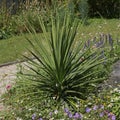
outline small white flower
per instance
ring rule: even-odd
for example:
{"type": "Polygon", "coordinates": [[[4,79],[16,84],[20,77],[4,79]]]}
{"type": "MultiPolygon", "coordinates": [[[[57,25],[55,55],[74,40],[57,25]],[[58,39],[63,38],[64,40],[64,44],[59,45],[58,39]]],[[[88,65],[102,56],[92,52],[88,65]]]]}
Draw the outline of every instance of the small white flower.
{"type": "Polygon", "coordinates": [[[33,109],[29,108],[28,110],[31,111],[33,109]]]}
{"type": "Polygon", "coordinates": [[[111,102],[114,102],[113,98],[112,100],[111,98],[111,102]]]}
{"type": "Polygon", "coordinates": [[[83,36],[84,34],[85,33],[80,34],[83,36]]]}
{"type": "Polygon", "coordinates": [[[114,100],[114,101],[118,101],[119,99],[119,97],[115,97],[114,100]]]}
{"type": "Polygon", "coordinates": [[[55,110],[54,113],[57,114],[58,114],[58,110],[55,110]]]}
{"type": "Polygon", "coordinates": [[[88,105],[92,105],[91,101],[90,103],[89,101],[88,105]]]}
{"type": "Polygon", "coordinates": [[[107,24],[107,22],[104,22],[104,24],[107,24]]]}
{"type": "Polygon", "coordinates": [[[107,106],[111,108],[113,105],[113,103],[111,103],[107,106]]]}
{"type": "Polygon", "coordinates": [[[118,90],[118,88],[116,88],[115,87],[114,92],[117,92],[118,90]]]}
{"type": "Polygon", "coordinates": [[[101,28],[103,27],[99,25],[98,27],[101,28]]]}
{"type": "Polygon", "coordinates": [[[16,120],[24,120],[18,117],[17,118],[16,120]]]}
{"type": "Polygon", "coordinates": [[[53,118],[50,118],[50,120],[54,120],[54,116],[53,118]]]}
{"type": "Polygon", "coordinates": [[[118,28],[120,28],[120,24],[118,24],[118,28]]]}
{"type": "Polygon", "coordinates": [[[53,97],[54,101],[56,97],[53,97]]]}
{"type": "Polygon", "coordinates": [[[21,100],[20,103],[23,103],[23,100],[21,100]]]}

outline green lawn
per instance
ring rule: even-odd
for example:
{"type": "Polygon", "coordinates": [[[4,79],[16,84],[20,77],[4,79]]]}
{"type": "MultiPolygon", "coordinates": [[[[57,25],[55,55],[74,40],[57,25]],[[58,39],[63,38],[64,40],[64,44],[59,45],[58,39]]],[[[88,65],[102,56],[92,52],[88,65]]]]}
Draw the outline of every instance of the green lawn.
{"type": "MultiPolygon", "coordinates": [[[[76,38],[83,39],[91,39],[95,37],[95,36],[99,38],[99,34],[109,34],[107,33],[111,34],[114,39],[116,39],[118,36],[120,39],[120,20],[116,19],[89,19],[87,25],[81,25],[81,26],[78,31],[78,37],[76,38]]],[[[19,59],[23,59],[22,55],[26,55],[30,56],[29,55],[26,48],[30,48],[28,41],[26,40],[24,35],[20,36],[14,36],[8,39],[2,40],[0,40],[0,64],[6,63],[8,62],[15,61],[19,59]]],[[[30,36],[28,35],[27,35],[28,37],[30,36]]]]}
{"type": "Polygon", "coordinates": [[[22,53],[23,55],[27,54],[26,47],[29,47],[29,45],[24,36],[15,36],[9,39],[3,40],[0,41],[0,64],[13,61],[20,59],[22,59],[22,53]]]}
{"type": "Polygon", "coordinates": [[[120,38],[120,20],[116,19],[91,19],[89,20],[88,21],[88,25],[81,26],[79,31],[81,36],[82,37],[86,39],[86,38],[89,39],[90,39],[96,36],[99,36],[99,34],[104,34],[102,33],[107,34],[111,34],[115,40],[119,35],[120,38]]]}

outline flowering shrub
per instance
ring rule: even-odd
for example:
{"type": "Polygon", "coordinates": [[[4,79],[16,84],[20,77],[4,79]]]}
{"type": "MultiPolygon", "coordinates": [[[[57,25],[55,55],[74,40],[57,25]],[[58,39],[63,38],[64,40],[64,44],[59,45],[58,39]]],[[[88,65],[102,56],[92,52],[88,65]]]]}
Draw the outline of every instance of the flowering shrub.
{"type": "Polygon", "coordinates": [[[61,109],[61,111],[59,110],[60,111],[56,110],[54,111],[49,113],[49,117],[48,118],[40,117],[39,117],[34,113],[31,118],[33,119],[31,120],[37,120],[41,119],[39,120],[47,119],[49,118],[51,120],[51,119],[53,120],[58,119],[71,120],[75,119],[73,120],[93,120],[91,119],[96,120],[96,119],[99,120],[116,120],[116,118],[115,114],[112,113],[107,110],[104,110],[104,106],[103,105],[99,106],[99,107],[95,105],[96,106],[91,107],[93,108],[88,108],[87,106],[86,111],[86,113],[83,113],[83,114],[79,112],[71,111],[67,108],[61,109]]]}
{"type": "Polygon", "coordinates": [[[116,116],[112,113],[107,110],[105,110],[103,105],[95,105],[90,108],[88,107],[86,108],[86,112],[87,114],[85,116],[86,119],[90,118],[88,119],[93,119],[94,117],[94,120],[96,119],[103,120],[108,120],[106,119],[112,120],[116,120],[116,116]]]}
{"type": "MultiPolygon", "coordinates": [[[[89,120],[97,120],[95,119],[100,120],[118,120],[120,118],[119,114],[120,114],[119,110],[120,108],[119,102],[120,104],[120,91],[117,89],[113,89],[109,94],[106,92],[108,91],[106,91],[102,93],[103,97],[103,99],[99,97],[102,95],[96,97],[92,96],[90,97],[92,98],[88,98],[88,102],[87,100],[85,101],[81,101],[79,105],[77,106],[79,110],[77,111],[79,112],[76,112],[67,108],[64,108],[64,112],[61,114],[66,115],[66,120],[67,118],[70,119],[89,120]],[[91,102],[92,100],[93,102],[93,103],[91,102]],[[112,107],[111,105],[112,103],[112,107]]],[[[58,112],[57,112],[58,114],[60,113],[58,112]]],[[[53,116],[55,115],[53,114],[52,114],[53,116]]],[[[64,117],[65,119],[65,116],[64,117]]]]}
{"type": "Polygon", "coordinates": [[[84,115],[86,115],[86,117],[93,119],[91,118],[97,119],[99,117],[100,120],[102,119],[105,120],[118,120],[120,118],[119,114],[120,116],[120,110],[119,112],[120,107],[119,102],[120,104],[120,90],[119,92],[118,88],[112,89],[114,88],[106,90],[100,92],[97,96],[93,95],[88,97],[88,98],[83,104],[82,102],[82,107],[84,107],[85,105],[86,109],[86,113],[88,113],[84,115]]]}
{"type": "Polygon", "coordinates": [[[2,117],[6,119],[11,119],[23,120],[27,119],[36,120],[46,120],[44,119],[53,120],[57,120],[55,119],[62,120],[119,120],[120,116],[120,110],[119,112],[120,107],[119,102],[120,104],[120,92],[118,88],[107,90],[102,91],[97,95],[96,96],[93,94],[88,96],[87,100],[83,100],[77,101],[77,109],[75,110],[71,107],[67,105],[64,101],[61,101],[58,106],[55,99],[55,98],[50,99],[48,98],[44,98],[40,96],[39,98],[37,97],[33,94],[27,94],[28,91],[32,93],[34,91],[35,94],[42,94],[32,88],[30,90],[28,86],[28,88],[21,89],[21,86],[25,87],[21,84],[20,82],[18,87],[17,85],[17,88],[12,87],[6,94],[6,96],[4,96],[5,100],[4,102],[10,107],[7,114],[6,114],[2,117]],[[17,92],[14,92],[16,88],[17,92]],[[26,94],[26,98],[24,95],[22,94],[26,94]]]}
{"type": "Polygon", "coordinates": [[[116,114],[117,118],[119,118],[120,120],[120,89],[118,88],[113,89],[115,90],[111,90],[111,95],[112,93],[111,97],[112,96],[110,100],[109,109],[112,109],[112,112],[116,114]]]}

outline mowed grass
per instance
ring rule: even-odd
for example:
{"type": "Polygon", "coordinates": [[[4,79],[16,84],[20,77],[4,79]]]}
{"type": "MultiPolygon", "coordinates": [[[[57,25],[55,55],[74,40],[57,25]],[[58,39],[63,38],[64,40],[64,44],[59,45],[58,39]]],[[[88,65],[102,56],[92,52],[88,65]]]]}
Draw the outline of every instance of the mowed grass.
{"type": "MultiPolygon", "coordinates": [[[[118,19],[89,19],[86,25],[80,25],[77,36],[78,40],[83,39],[87,40],[88,39],[93,39],[94,37],[98,37],[99,40],[100,33],[101,34],[111,34],[114,40],[115,38],[115,41],[118,37],[120,40],[120,20],[118,19]]],[[[31,56],[30,55],[28,52],[27,48],[30,49],[30,46],[28,42],[25,37],[25,36],[30,37],[30,35],[23,35],[19,36],[14,36],[8,39],[2,40],[0,40],[0,64],[4,64],[5,63],[23,59],[25,58],[21,55],[31,56]]],[[[39,36],[41,34],[38,34],[38,38],[39,36]]]]}
{"type": "Polygon", "coordinates": [[[14,61],[23,59],[23,56],[21,55],[27,55],[27,56],[29,55],[27,51],[27,48],[30,48],[28,41],[26,40],[24,35],[22,36],[16,36],[9,38],[11,39],[0,40],[0,64],[1,64],[14,61]]]}
{"type": "Polygon", "coordinates": [[[120,38],[120,20],[118,19],[89,19],[87,23],[87,25],[81,25],[80,30],[79,28],[80,38],[85,39],[93,39],[95,37],[99,37],[101,33],[102,34],[111,34],[113,38],[114,39],[118,38],[116,37],[120,38]]]}

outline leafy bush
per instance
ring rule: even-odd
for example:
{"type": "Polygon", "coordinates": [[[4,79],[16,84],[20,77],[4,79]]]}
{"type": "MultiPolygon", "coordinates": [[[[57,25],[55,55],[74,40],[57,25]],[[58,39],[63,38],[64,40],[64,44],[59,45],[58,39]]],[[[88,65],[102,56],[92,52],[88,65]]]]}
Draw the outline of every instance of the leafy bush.
{"type": "Polygon", "coordinates": [[[2,8],[0,8],[0,39],[5,39],[9,37],[11,33],[10,34],[11,30],[9,26],[8,28],[8,25],[10,17],[9,15],[6,15],[6,11],[2,8]]]}
{"type": "Polygon", "coordinates": [[[120,16],[120,12],[119,14],[120,8],[120,1],[118,0],[108,0],[110,1],[106,0],[99,0],[101,1],[95,0],[88,0],[88,3],[90,7],[89,12],[89,16],[92,17],[100,17],[101,16],[105,18],[119,18],[120,16]]]}
{"type": "Polygon", "coordinates": [[[9,26],[5,26],[0,29],[0,39],[6,39],[10,37],[10,35],[11,37],[14,32],[13,28],[9,23],[9,26]]]}
{"type": "MultiPolygon", "coordinates": [[[[39,2],[34,3],[34,1],[30,3],[28,7],[28,4],[26,9],[25,3],[22,3],[23,6],[21,8],[21,4],[19,9],[15,11],[15,9],[12,9],[16,6],[13,7],[10,2],[11,7],[10,5],[7,10],[5,7],[1,8],[0,14],[1,12],[0,19],[0,39],[5,39],[11,36],[11,34],[18,35],[21,33],[26,33],[27,31],[25,27],[26,25],[29,29],[30,26],[27,23],[26,21],[30,22],[34,27],[36,31],[37,32],[41,32],[40,26],[39,25],[39,21],[37,16],[42,16],[44,20],[44,22],[48,22],[49,24],[48,20],[49,22],[49,12],[50,12],[52,8],[51,8],[46,4],[42,5],[42,2],[40,5],[39,2]],[[11,11],[13,11],[17,14],[12,14],[11,11]]],[[[18,3],[14,4],[17,5],[17,4],[18,3]]],[[[8,3],[3,3],[6,4],[8,3]]]]}
{"type": "Polygon", "coordinates": [[[117,118],[120,119],[120,113],[119,108],[120,110],[120,103],[119,105],[120,101],[120,88],[119,90],[120,84],[119,87],[115,88],[116,89],[111,90],[111,95],[112,93],[111,97],[112,95],[111,99],[111,103],[109,104],[109,108],[113,113],[115,113],[117,118]],[[111,110],[111,109],[112,109],[113,110],[111,110]]]}
{"type": "MultiPolygon", "coordinates": [[[[32,25],[37,33],[39,32],[40,34],[42,31],[40,27],[42,26],[40,26],[38,16],[40,17],[41,15],[43,20],[46,24],[47,22],[48,27],[51,24],[49,20],[50,18],[50,13],[52,12],[54,13],[55,8],[58,8],[62,5],[60,4],[55,4],[58,2],[51,2],[51,5],[47,4],[37,1],[38,2],[33,3],[35,2],[30,2],[32,3],[28,5],[30,6],[26,6],[28,7],[25,9],[25,5],[23,2],[23,9],[22,7],[20,11],[19,9],[19,11],[16,15],[12,15],[10,22],[12,23],[12,26],[15,32],[13,33],[17,34],[24,33],[28,33],[27,29],[26,28],[26,27],[30,29],[31,28],[31,24],[32,25]]],[[[61,13],[62,15],[62,12],[61,13]]]]}

